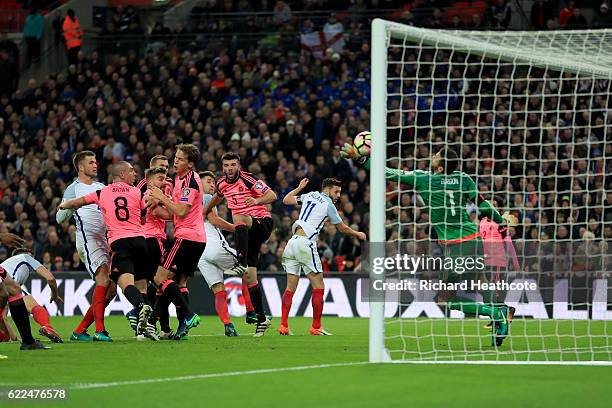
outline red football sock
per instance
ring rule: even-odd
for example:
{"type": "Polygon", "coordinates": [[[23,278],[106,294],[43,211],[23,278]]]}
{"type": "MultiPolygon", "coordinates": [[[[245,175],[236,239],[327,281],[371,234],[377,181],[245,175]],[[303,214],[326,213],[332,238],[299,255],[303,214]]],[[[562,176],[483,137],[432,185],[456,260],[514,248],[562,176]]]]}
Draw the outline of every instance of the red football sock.
{"type": "Polygon", "coordinates": [[[289,314],[292,304],[292,300],[294,293],[293,291],[287,290],[283,293],[282,300],[282,312],[281,325],[288,327],[288,318],[289,314]]]}
{"type": "Polygon", "coordinates": [[[252,303],[251,300],[249,292],[248,287],[246,276],[242,276],[242,293],[245,303],[246,311],[249,312],[255,311],[252,303]]]}
{"type": "Polygon", "coordinates": [[[93,308],[93,303],[88,309],[82,320],[79,324],[75,330],[75,333],[84,333],[87,329],[94,321],[93,308]]]}
{"type": "MultiPolygon", "coordinates": [[[[94,321],[93,308],[93,302],[88,309],[82,320],[75,330],[76,333],[84,333],[94,321]]],[[[112,299],[105,299],[105,307],[109,305],[114,298],[110,298],[112,299]]]]}
{"type": "Polygon", "coordinates": [[[43,306],[37,305],[32,309],[31,313],[36,323],[42,327],[48,326],[50,325],[50,321],[49,315],[47,311],[43,306]]]}
{"type": "Polygon", "coordinates": [[[324,301],[323,299],[324,293],[324,289],[313,289],[312,292],[313,321],[312,328],[319,329],[321,326],[321,318],[323,310],[324,301]]]}
{"type": "Polygon", "coordinates": [[[224,324],[230,324],[230,317],[228,309],[227,300],[227,294],[225,290],[215,293],[215,307],[218,315],[221,320],[224,324]]]}
{"type": "Polygon", "coordinates": [[[96,332],[105,331],[104,320],[104,312],[106,305],[106,293],[109,287],[103,286],[96,286],[94,290],[92,302],[94,319],[96,328],[96,332]]]}

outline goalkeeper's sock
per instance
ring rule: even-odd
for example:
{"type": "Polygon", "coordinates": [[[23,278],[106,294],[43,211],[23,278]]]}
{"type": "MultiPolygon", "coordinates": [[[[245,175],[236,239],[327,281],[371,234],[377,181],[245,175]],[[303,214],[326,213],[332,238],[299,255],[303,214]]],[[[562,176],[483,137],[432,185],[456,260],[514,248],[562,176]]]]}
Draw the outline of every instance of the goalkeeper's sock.
{"type": "Polygon", "coordinates": [[[239,224],[235,226],[235,232],[234,237],[238,260],[241,266],[247,267],[246,258],[247,260],[248,242],[249,239],[248,234],[248,230],[246,224],[239,224]]]}
{"type": "Polygon", "coordinates": [[[281,325],[288,327],[288,318],[289,314],[292,304],[292,300],[294,293],[294,292],[287,289],[284,293],[282,297],[282,310],[281,325]]]}
{"type": "Polygon", "coordinates": [[[313,321],[312,328],[317,329],[321,328],[321,319],[323,310],[324,302],[324,289],[312,289],[312,299],[313,317],[313,321]]]}
{"type": "Polygon", "coordinates": [[[470,299],[456,297],[449,300],[447,304],[449,309],[454,310],[458,310],[468,315],[476,316],[480,315],[487,316],[494,320],[497,320],[501,318],[498,308],[492,305],[478,302],[474,301],[470,299]]]}

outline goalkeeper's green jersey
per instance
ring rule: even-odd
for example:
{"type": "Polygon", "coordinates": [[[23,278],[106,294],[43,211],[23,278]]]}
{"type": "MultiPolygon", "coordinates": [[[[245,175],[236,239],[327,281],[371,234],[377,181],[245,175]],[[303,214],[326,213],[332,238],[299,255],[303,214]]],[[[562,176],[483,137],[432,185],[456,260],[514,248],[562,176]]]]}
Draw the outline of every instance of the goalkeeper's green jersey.
{"type": "MultiPolygon", "coordinates": [[[[418,170],[408,171],[385,167],[386,179],[410,186],[418,193],[429,208],[429,217],[441,243],[457,243],[479,237],[479,232],[477,227],[471,220],[466,209],[468,201],[478,204],[479,198],[479,193],[475,182],[465,173],[458,171],[448,174],[444,174],[418,170]]],[[[488,215],[495,221],[501,224],[503,220],[497,211],[486,202],[486,206],[479,206],[484,215],[488,215]]],[[[364,166],[369,170],[370,166],[370,158],[364,166]]]]}

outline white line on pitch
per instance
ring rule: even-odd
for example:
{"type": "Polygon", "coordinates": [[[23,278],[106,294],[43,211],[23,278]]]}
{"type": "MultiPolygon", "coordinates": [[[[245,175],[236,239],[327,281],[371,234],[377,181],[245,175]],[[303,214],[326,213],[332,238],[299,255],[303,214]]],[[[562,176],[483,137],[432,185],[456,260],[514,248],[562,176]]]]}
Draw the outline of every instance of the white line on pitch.
{"type": "Polygon", "coordinates": [[[145,379],[141,380],[123,381],[100,383],[92,383],[74,384],[69,387],[72,390],[102,388],[107,388],[119,386],[138,385],[157,383],[191,380],[228,377],[234,376],[249,375],[283,372],[298,371],[326,368],[350,366],[369,364],[369,362],[349,362],[345,363],[338,363],[303,366],[279,368],[263,369],[220,373],[200,374],[184,376],[145,379]]]}

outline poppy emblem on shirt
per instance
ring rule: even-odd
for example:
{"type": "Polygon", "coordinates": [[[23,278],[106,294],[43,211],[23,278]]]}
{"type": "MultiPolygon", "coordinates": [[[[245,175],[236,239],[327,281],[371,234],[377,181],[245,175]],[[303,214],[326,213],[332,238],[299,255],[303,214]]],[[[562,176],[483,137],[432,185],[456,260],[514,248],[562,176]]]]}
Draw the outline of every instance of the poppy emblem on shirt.
{"type": "Polygon", "coordinates": [[[182,194],[183,197],[187,197],[189,194],[189,189],[185,188],[186,189],[183,189],[181,194],[182,194]]]}

